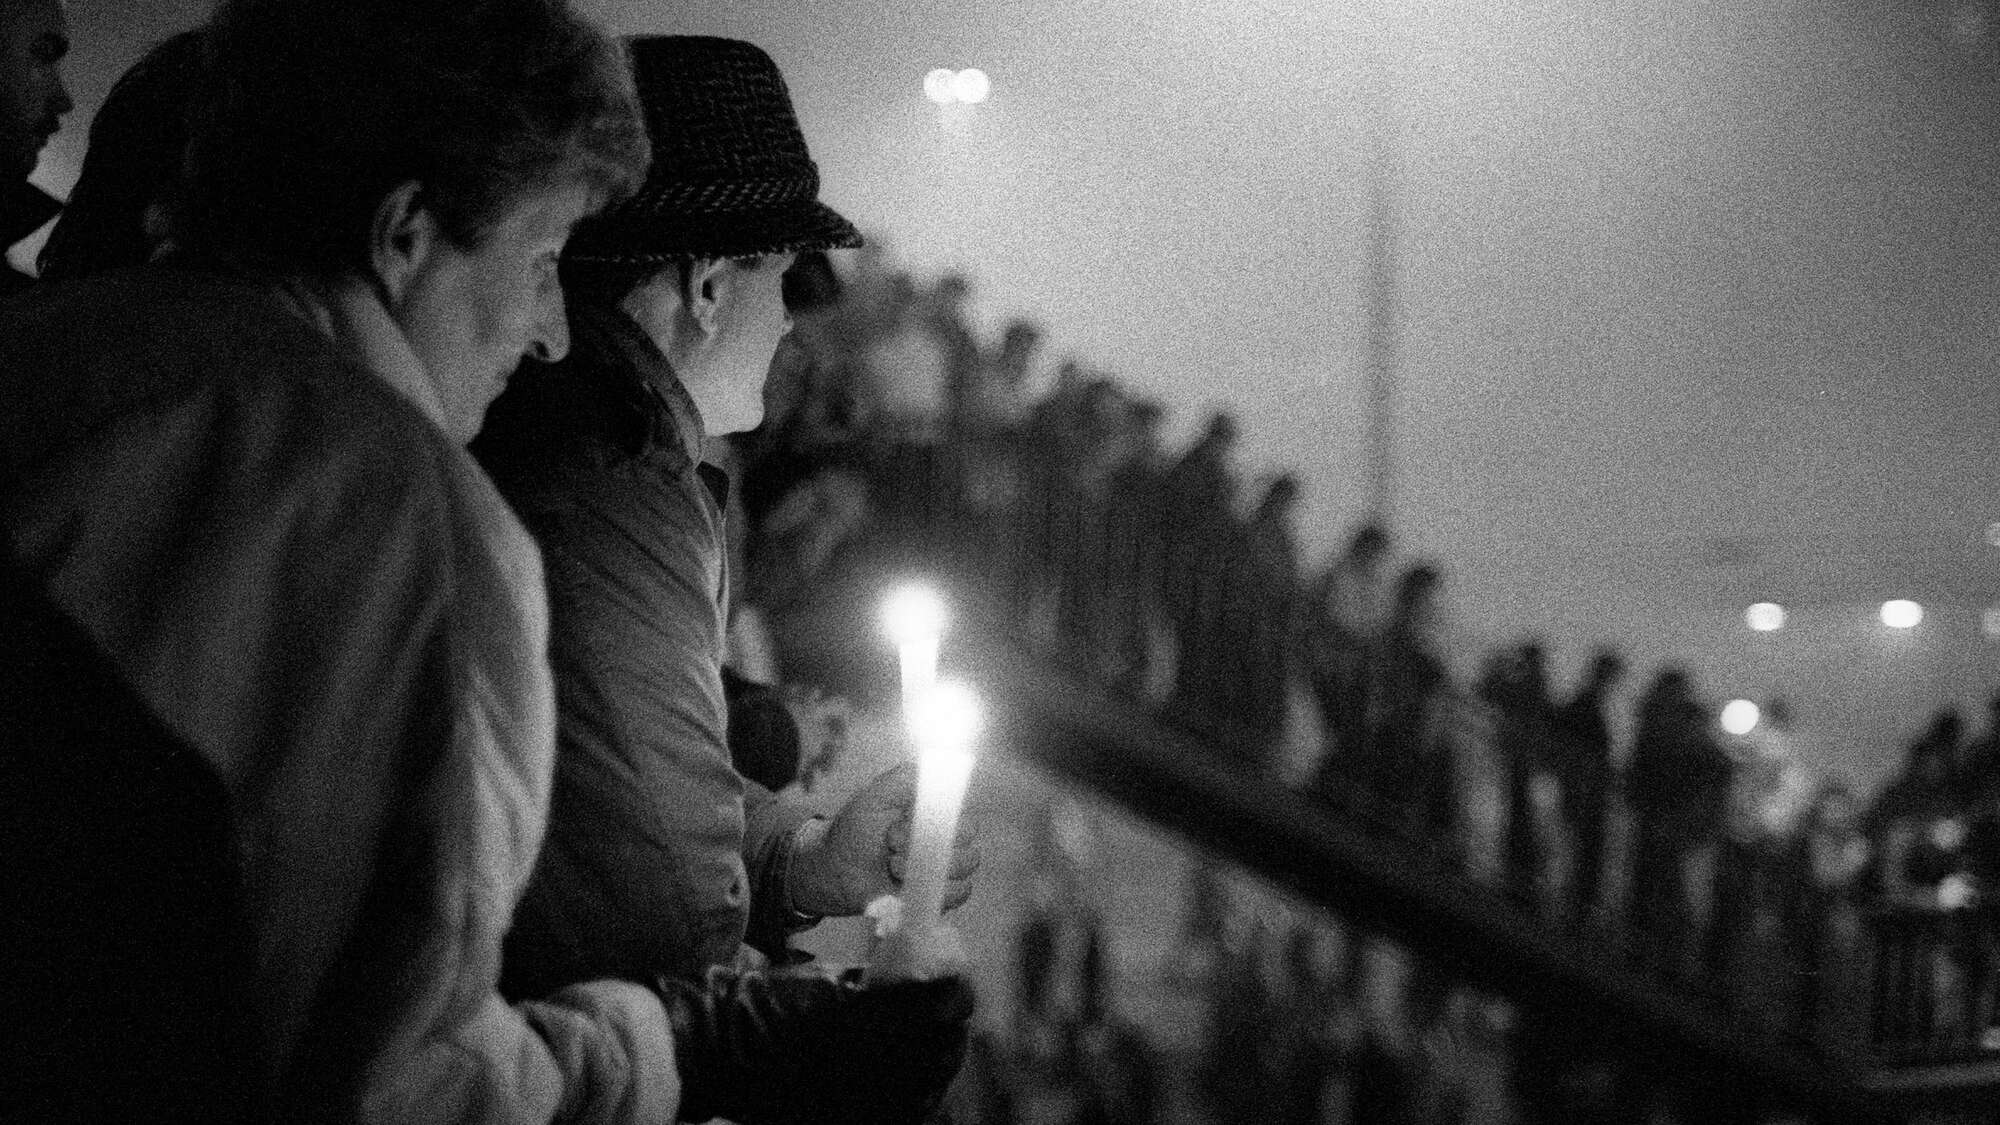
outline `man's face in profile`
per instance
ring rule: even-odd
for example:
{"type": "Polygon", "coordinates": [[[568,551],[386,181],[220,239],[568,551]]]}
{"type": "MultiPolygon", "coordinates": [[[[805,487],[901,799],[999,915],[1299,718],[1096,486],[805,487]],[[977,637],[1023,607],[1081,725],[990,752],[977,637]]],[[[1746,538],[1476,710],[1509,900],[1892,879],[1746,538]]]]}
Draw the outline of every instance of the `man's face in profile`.
{"type": "Polygon", "coordinates": [[[60,0],[8,0],[0,5],[0,174],[23,179],[34,169],[40,151],[59,126],[61,117],[73,107],[60,67],[69,49],[68,26],[60,0]]]}

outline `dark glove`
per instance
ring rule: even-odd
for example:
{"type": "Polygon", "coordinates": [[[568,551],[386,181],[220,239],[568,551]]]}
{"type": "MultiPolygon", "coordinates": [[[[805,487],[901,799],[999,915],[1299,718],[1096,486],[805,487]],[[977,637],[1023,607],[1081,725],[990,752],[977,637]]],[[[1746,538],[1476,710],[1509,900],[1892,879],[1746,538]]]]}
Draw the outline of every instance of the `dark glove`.
{"type": "Polygon", "coordinates": [[[858,968],[836,976],[816,966],[789,970],[747,972],[718,968],[699,981],[664,979],[658,987],[672,1025],[682,1086],[681,1121],[703,1121],[720,1116],[745,1125],[785,1125],[869,1123],[917,1125],[934,1111],[963,1061],[974,996],[963,977],[863,986],[858,968]]]}

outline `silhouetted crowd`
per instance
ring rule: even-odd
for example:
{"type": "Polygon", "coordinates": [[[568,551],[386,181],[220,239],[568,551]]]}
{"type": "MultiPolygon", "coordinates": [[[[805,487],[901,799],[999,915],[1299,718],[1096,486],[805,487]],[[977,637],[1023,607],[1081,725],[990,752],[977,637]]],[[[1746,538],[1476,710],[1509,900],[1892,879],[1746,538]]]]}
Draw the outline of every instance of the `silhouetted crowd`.
{"type": "Polygon", "coordinates": [[[849,617],[829,618],[823,605],[850,602],[871,576],[931,566],[987,597],[1000,619],[1040,653],[1125,696],[1244,767],[1280,775],[1355,821],[1501,889],[1519,909],[1616,943],[1631,966],[1725,1006],[1753,1024],[1831,1049],[1975,1052],[1991,1021],[1987,888],[2000,888],[1991,853],[2000,831],[1993,726],[1968,743],[1955,716],[1941,715],[1898,780],[1872,802],[1803,766],[1787,703],[1772,699],[1750,733],[1726,734],[1687,668],[1659,668],[1628,713],[1616,700],[1626,661],[1605,647],[1566,689],[1553,683],[1544,646],[1532,639],[1488,653],[1472,683],[1460,682],[1440,606],[1446,577],[1434,563],[1398,558],[1391,528],[1364,523],[1321,569],[1302,563],[1296,525],[1299,482],[1280,474],[1247,491],[1235,465],[1238,425],[1218,411],[1181,450],[1167,447],[1163,406],[1076,360],[1050,357],[1038,325],[1013,320],[987,345],[969,322],[966,281],[953,275],[926,286],[865,251],[845,277],[808,258],[793,270],[796,330],[781,351],[763,428],[737,443],[750,529],[738,634],[747,650],[778,654],[782,672],[865,693],[849,617]],[[1293,699],[1303,696],[1317,720],[1317,752],[1301,765],[1293,699]]]}

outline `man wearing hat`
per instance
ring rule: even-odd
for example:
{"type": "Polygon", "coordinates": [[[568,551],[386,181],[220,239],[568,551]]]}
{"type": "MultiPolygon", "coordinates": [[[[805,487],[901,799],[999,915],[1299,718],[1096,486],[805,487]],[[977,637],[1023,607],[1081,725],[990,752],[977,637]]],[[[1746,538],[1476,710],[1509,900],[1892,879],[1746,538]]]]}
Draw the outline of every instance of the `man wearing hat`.
{"type": "MultiPolygon", "coordinates": [[[[562,260],[573,347],[563,363],[527,363],[492,409],[474,450],[544,549],[552,613],[551,656],[557,678],[559,749],[549,837],[507,943],[503,987],[525,994],[604,974],[696,973],[736,961],[746,936],[779,937],[827,915],[858,914],[872,897],[893,890],[910,797],[908,769],[886,771],[828,821],[781,802],[731,769],[721,673],[728,593],[722,471],[701,462],[703,438],[750,430],[761,421],[763,385],[777,345],[790,326],[780,283],[797,253],[860,245],[855,227],[816,199],[818,178],[776,64],[755,45],[727,39],[662,35],[628,43],[656,159],[636,196],[579,226],[562,260]]],[[[956,863],[954,897],[963,900],[974,861],[968,845],[956,863]]]]}

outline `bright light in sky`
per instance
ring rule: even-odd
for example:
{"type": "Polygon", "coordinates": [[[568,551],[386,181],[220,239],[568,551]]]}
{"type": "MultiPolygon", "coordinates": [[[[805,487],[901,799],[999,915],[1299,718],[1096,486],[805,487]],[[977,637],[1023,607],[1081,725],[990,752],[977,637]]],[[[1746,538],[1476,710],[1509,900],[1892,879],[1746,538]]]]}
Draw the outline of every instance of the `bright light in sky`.
{"type": "Polygon", "coordinates": [[[1988,524],[1985,530],[1985,539],[1988,544],[1995,547],[2000,547],[2000,522],[1988,524]]]}
{"type": "Polygon", "coordinates": [[[925,97],[939,105],[965,104],[974,105],[985,102],[991,94],[991,80],[983,70],[971,67],[957,72],[947,68],[937,68],[928,72],[924,80],[925,97]]]}
{"type": "Polygon", "coordinates": [[[1787,621],[1786,609],[1777,603],[1762,602],[1750,606],[1745,613],[1746,623],[1751,630],[1762,632],[1769,632],[1782,629],[1787,621]]]}
{"type": "Polygon", "coordinates": [[[951,83],[952,91],[958,100],[966,104],[980,104],[987,100],[991,91],[991,83],[987,73],[977,68],[968,68],[959,72],[951,83]]]}
{"type": "Polygon", "coordinates": [[[1720,715],[1720,724],[1725,731],[1733,735],[1745,735],[1757,726],[1762,713],[1756,704],[1748,700],[1737,699],[1729,702],[1722,708],[1720,715]]]}
{"type": "Polygon", "coordinates": [[[1984,610],[1982,624],[1985,635],[1990,639],[2000,640],[2000,607],[1992,607],[1984,610]]]}
{"type": "Polygon", "coordinates": [[[1900,599],[1883,602],[1880,612],[1882,623],[1892,628],[1903,629],[1913,628],[1922,621],[1924,614],[1922,606],[1913,601],[1900,599]]]}
{"type": "Polygon", "coordinates": [[[925,77],[923,86],[926,97],[933,102],[941,105],[948,104],[957,99],[951,87],[957,75],[952,70],[944,68],[930,70],[925,77]]]}

